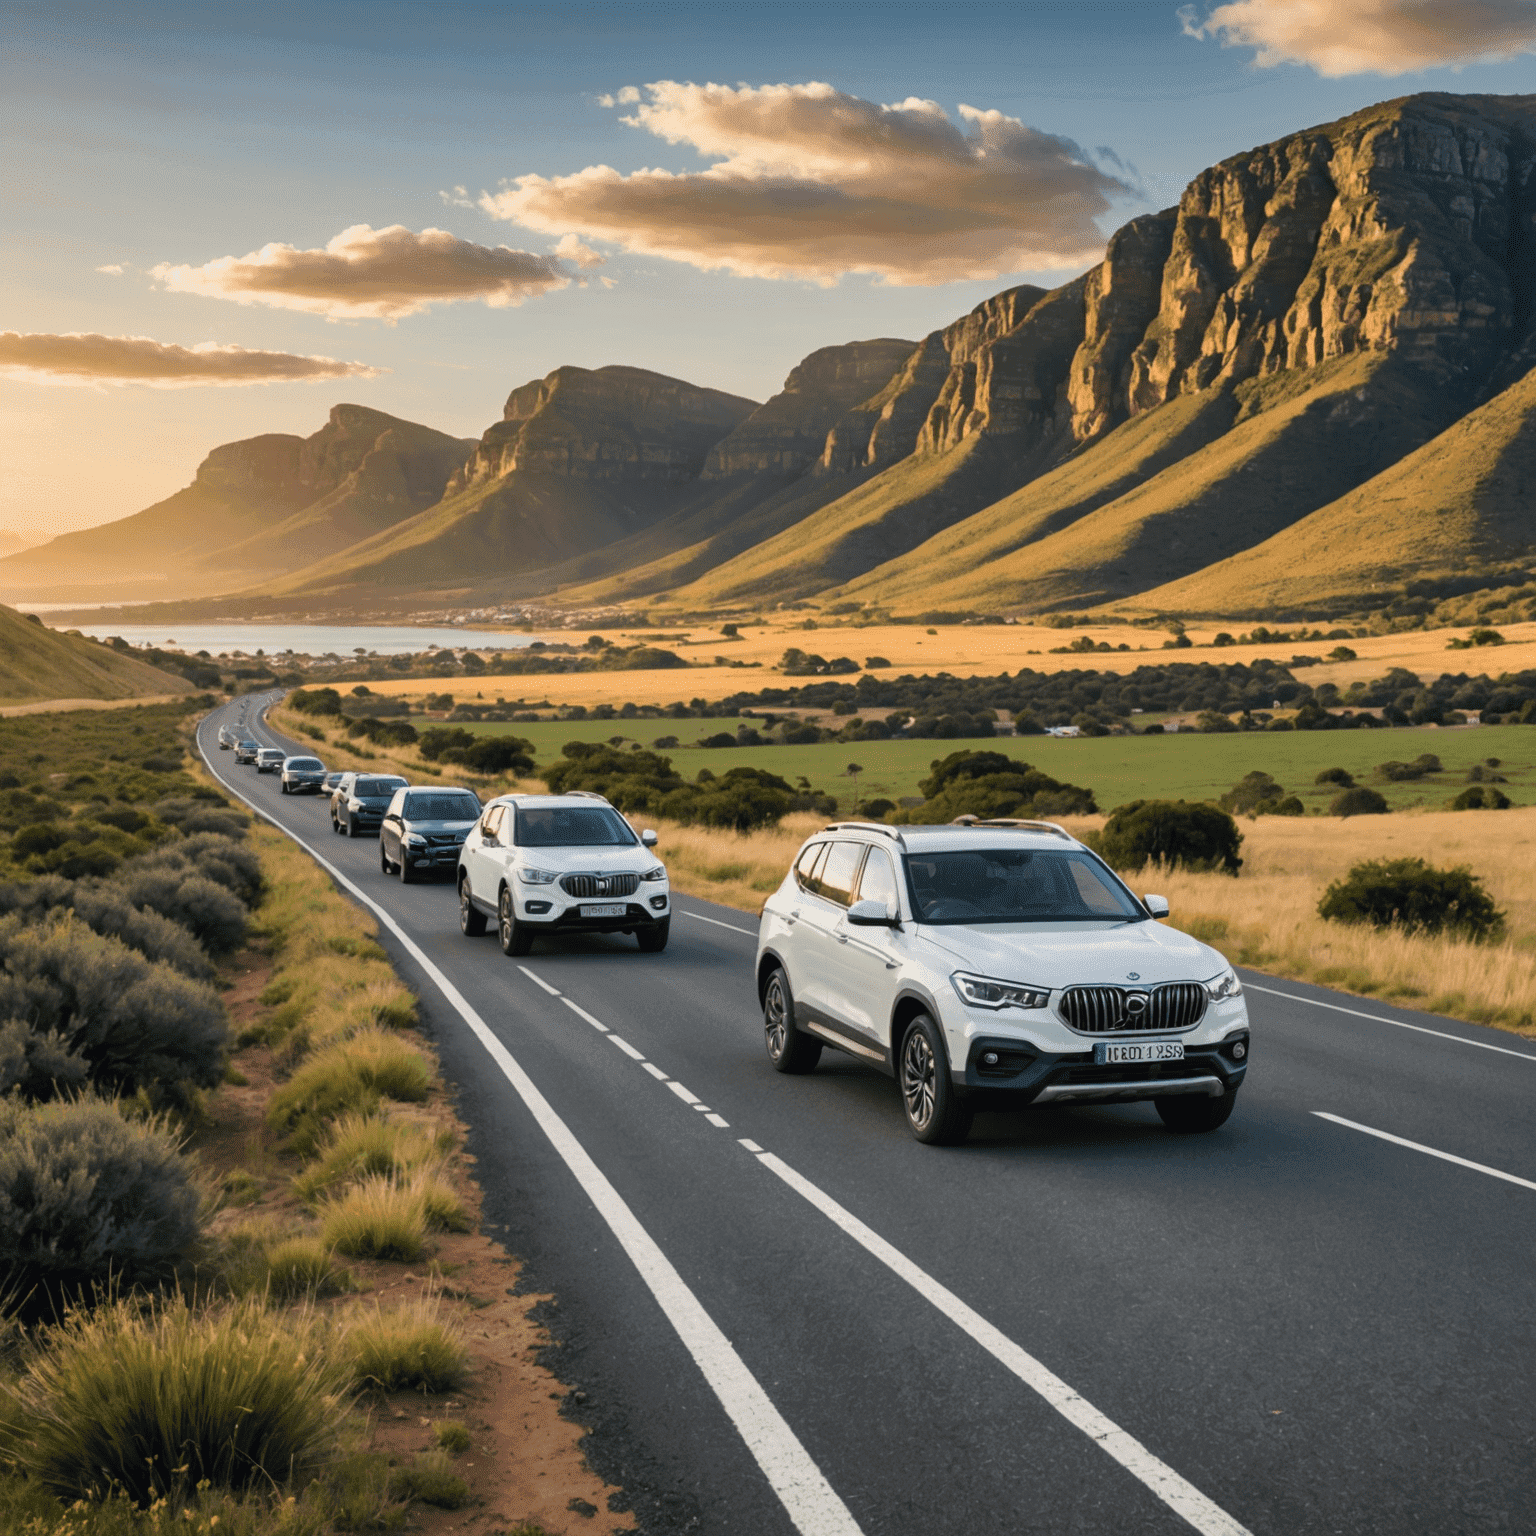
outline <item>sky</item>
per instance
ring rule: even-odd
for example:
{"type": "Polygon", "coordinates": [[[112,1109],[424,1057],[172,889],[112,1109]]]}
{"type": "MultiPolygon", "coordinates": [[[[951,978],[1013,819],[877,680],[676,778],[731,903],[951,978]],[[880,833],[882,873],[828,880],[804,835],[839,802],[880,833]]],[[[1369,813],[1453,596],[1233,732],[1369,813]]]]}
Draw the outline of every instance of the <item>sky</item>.
{"type": "Polygon", "coordinates": [[[0,450],[0,528],[47,536],[128,515],[187,484],[212,446],[265,432],[314,433],[337,401],[357,402],[464,437],[481,435],[513,388],[563,365],[632,364],[762,401],[815,348],[872,336],[920,337],[1020,281],[1055,287],[1094,263],[1109,232],[1136,214],[1174,204],[1193,175],[1229,155],[1391,97],[1418,91],[1536,92],[1536,0],[1242,0],[1181,6],[1156,0],[671,3],[319,3],[242,6],[6,1],[0,28],[0,450]]]}

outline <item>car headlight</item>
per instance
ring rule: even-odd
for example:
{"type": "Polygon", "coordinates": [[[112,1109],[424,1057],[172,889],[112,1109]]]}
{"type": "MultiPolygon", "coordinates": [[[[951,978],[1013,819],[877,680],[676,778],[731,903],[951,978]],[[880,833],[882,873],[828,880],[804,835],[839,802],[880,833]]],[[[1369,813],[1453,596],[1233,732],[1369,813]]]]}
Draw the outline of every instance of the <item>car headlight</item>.
{"type": "Polygon", "coordinates": [[[658,865],[640,874],[640,878],[645,881],[652,882],[658,882],[667,879],[667,872],[664,866],[658,865]]]}
{"type": "Polygon", "coordinates": [[[1241,984],[1234,971],[1229,970],[1204,984],[1211,1001],[1231,1000],[1243,996],[1243,990],[1241,984]]]}
{"type": "Polygon", "coordinates": [[[517,872],[518,877],[522,882],[534,885],[544,885],[551,884],[557,880],[558,876],[556,872],[539,870],[530,868],[520,868],[517,872]]]}
{"type": "Polygon", "coordinates": [[[427,841],[426,837],[419,833],[411,832],[406,835],[405,841],[409,844],[416,846],[422,846],[426,845],[427,841]]]}
{"type": "Polygon", "coordinates": [[[952,983],[961,1000],[971,1006],[993,1009],[1013,1007],[1035,1009],[1046,1007],[1049,999],[1049,991],[1018,983],[958,972],[951,976],[952,983]]]}

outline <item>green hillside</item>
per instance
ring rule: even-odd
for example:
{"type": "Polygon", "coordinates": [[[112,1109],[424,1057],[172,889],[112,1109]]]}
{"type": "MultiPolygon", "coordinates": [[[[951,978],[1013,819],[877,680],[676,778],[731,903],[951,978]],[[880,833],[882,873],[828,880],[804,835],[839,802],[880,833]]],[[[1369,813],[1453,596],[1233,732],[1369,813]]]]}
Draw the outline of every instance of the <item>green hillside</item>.
{"type": "Polygon", "coordinates": [[[182,678],[162,671],[89,640],[55,631],[11,608],[0,606],[0,706],[56,699],[121,699],[193,692],[192,685],[182,678]]]}
{"type": "Polygon", "coordinates": [[[1142,595],[1134,606],[1159,611],[1218,616],[1325,615],[1349,610],[1402,588],[1410,580],[1456,577],[1529,560],[1536,537],[1536,372],[1532,372],[1417,450],[1359,487],[1250,549],[1142,595]]]}

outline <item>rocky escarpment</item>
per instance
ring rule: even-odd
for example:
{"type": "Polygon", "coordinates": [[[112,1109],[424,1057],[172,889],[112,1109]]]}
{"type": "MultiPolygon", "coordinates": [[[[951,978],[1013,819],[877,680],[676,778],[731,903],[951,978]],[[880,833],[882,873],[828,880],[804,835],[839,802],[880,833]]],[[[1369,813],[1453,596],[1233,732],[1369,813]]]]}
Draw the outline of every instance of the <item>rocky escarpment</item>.
{"type": "Polygon", "coordinates": [[[451,496],[519,471],[596,481],[679,483],[696,480],[711,449],[756,409],[756,402],[637,368],[613,366],[594,370],[566,366],[514,390],[506,402],[503,419],[485,433],[470,460],[447,487],[451,496]]]}

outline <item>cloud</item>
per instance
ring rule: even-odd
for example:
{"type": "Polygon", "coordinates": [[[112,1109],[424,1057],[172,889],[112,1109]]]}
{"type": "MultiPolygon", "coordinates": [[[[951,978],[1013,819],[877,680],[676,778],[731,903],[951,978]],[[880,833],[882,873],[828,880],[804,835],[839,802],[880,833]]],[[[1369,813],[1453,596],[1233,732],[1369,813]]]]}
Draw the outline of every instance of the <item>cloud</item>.
{"type": "Polygon", "coordinates": [[[474,208],[476,204],[474,199],[469,195],[467,188],[461,185],[457,185],[449,190],[439,190],[438,195],[441,201],[448,206],[464,208],[474,208]]]}
{"type": "Polygon", "coordinates": [[[625,175],[603,164],[558,177],[520,176],[479,200],[491,215],[552,235],[579,235],[638,252],[750,276],[809,279],[827,285],[850,273],[870,273],[891,284],[920,285],[996,277],[1015,270],[1078,267],[1098,258],[1104,240],[1094,221],[1126,185],[1090,162],[1077,146],[998,112],[960,106],[958,127],[938,103],[914,98],[884,107],[818,83],[728,87],[665,82],[645,86],[646,97],[624,121],[672,144],[687,144],[717,163],[697,173],[644,169],[625,175]]]}
{"type": "Polygon", "coordinates": [[[1506,59],[1536,49],[1536,0],[1343,0],[1234,0],[1216,7],[1202,21],[1195,6],[1185,6],[1179,13],[1186,35],[1256,49],[1255,63],[1264,68],[1283,63],[1303,63],[1327,78],[1366,73],[1395,76],[1432,68],[1506,59]]]}
{"type": "Polygon", "coordinates": [[[0,372],[34,381],[76,384],[143,384],[155,387],[261,384],[375,377],[385,370],[326,357],[250,350],[207,343],[189,348],[144,337],[108,336],[92,333],[47,334],[0,331],[0,372]]]}
{"type": "Polygon", "coordinates": [[[616,93],[600,95],[597,99],[598,105],[610,109],[616,105],[630,105],[639,103],[642,99],[640,91],[635,86],[625,86],[616,93]]]}
{"type": "Polygon", "coordinates": [[[482,246],[432,227],[417,233],[398,225],[376,230],[364,224],[345,229],[321,249],[303,249],[275,242],[243,257],[222,257],[199,266],[160,264],[150,273],[169,290],[324,315],[329,319],[378,318],[391,322],[427,309],[431,304],[476,300],[496,308],[521,304],[525,299],[567,286],[570,275],[558,258],[499,246],[482,246]]]}
{"type": "Polygon", "coordinates": [[[94,269],[97,273],[116,276],[124,274],[125,268],[123,264],[112,263],[99,266],[94,269]]]}

